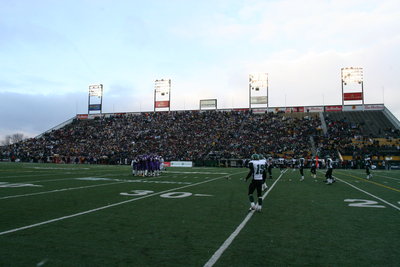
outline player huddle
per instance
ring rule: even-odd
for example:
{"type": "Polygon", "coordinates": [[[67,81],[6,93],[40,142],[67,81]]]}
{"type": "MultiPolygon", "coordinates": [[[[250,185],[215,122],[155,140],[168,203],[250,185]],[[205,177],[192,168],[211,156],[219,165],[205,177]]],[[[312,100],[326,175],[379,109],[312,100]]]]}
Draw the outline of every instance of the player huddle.
{"type": "Polygon", "coordinates": [[[157,155],[151,154],[147,155],[147,154],[143,155],[139,155],[135,158],[132,160],[131,164],[132,170],[132,174],[135,176],[159,176],[164,168],[164,161],[162,157],[157,155]]]}

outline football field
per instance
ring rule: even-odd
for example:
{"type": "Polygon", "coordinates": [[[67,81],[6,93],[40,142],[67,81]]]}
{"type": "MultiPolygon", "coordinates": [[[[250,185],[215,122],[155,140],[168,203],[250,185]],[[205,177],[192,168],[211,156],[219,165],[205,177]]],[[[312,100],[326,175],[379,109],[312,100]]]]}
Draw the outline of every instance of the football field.
{"type": "Polygon", "coordinates": [[[365,170],[334,170],[335,183],[329,186],[324,183],[324,170],[319,171],[316,179],[311,177],[309,169],[305,170],[305,181],[300,181],[299,171],[287,169],[282,175],[278,169],[273,169],[273,179],[268,179],[268,189],[263,192],[264,202],[262,212],[248,212],[249,204],[247,193],[248,183],[242,180],[249,170],[242,168],[169,168],[160,177],[133,177],[128,166],[35,164],[14,163],[0,163],[0,266],[217,266],[400,266],[400,171],[373,171],[373,179],[365,180],[365,170]]]}

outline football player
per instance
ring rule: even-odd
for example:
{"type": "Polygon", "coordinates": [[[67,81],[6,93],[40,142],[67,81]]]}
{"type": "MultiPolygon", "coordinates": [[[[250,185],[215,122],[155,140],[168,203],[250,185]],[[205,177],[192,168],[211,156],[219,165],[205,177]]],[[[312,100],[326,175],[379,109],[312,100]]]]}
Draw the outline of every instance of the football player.
{"type": "MultiPolygon", "coordinates": [[[[264,164],[266,170],[267,161],[265,157],[261,154],[258,154],[259,158],[259,161],[263,162],[261,163],[264,164]]],[[[265,178],[263,177],[262,191],[266,190],[268,186],[267,187],[266,180],[266,175],[265,178]]]]}
{"type": "Polygon", "coordinates": [[[304,179],[304,164],[305,160],[304,158],[300,158],[299,161],[299,168],[300,174],[301,176],[300,181],[303,181],[304,179]]]}
{"type": "Polygon", "coordinates": [[[365,165],[366,173],[367,177],[365,178],[369,179],[372,178],[372,175],[370,171],[372,166],[372,162],[370,157],[368,155],[365,159],[365,165]]]}
{"type": "Polygon", "coordinates": [[[294,158],[291,159],[291,164],[292,172],[294,172],[296,167],[296,162],[298,161],[294,158]]]}
{"type": "Polygon", "coordinates": [[[259,155],[255,154],[254,153],[251,157],[251,161],[249,163],[249,172],[245,179],[246,182],[251,176],[252,178],[250,185],[249,183],[248,191],[248,195],[250,203],[250,207],[249,211],[251,211],[255,210],[259,212],[261,211],[262,205],[262,191],[263,179],[264,181],[266,177],[265,166],[265,162],[259,159],[259,155]],[[258,203],[257,205],[255,204],[253,194],[256,189],[257,191],[258,203]]]}
{"type": "Polygon", "coordinates": [[[133,176],[137,176],[138,172],[138,163],[137,158],[135,158],[131,161],[132,173],[133,176]]]}
{"type": "Polygon", "coordinates": [[[269,158],[268,156],[267,165],[268,177],[269,179],[273,179],[272,176],[273,160],[274,159],[270,156],[269,158]]]}
{"type": "Polygon", "coordinates": [[[334,182],[335,182],[334,178],[332,177],[333,169],[333,162],[331,158],[329,157],[328,156],[327,161],[326,165],[327,169],[325,176],[326,178],[326,182],[329,186],[330,185],[334,182]]]}
{"type": "Polygon", "coordinates": [[[281,174],[284,170],[285,166],[285,159],[283,158],[279,158],[278,160],[278,164],[280,168],[280,169],[281,174]]]}
{"type": "Polygon", "coordinates": [[[316,168],[317,166],[316,159],[313,157],[311,164],[311,173],[314,179],[315,177],[316,179],[316,168]]]}

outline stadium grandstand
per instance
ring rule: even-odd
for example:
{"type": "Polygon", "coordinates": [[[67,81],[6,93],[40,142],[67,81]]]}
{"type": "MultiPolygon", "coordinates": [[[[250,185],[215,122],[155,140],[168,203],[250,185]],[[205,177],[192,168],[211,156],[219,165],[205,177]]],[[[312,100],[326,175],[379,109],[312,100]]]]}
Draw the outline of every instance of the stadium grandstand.
{"type": "Polygon", "coordinates": [[[363,160],[366,155],[371,156],[377,168],[397,168],[400,162],[400,123],[384,105],[346,106],[293,107],[262,109],[258,108],[176,111],[160,111],[132,113],[81,114],[36,137],[0,148],[0,156],[2,161],[105,164],[128,164],[137,154],[156,153],[163,156],[166,161],[191,161],[196,166],[223,166],[240,167],[244,165],[245,159],[255,152],[273,157],[290,159],[303,157],[310,160],[314,155],[322,159],[328,155],[336,159],[339,168],[362,168],[363,160]]]}

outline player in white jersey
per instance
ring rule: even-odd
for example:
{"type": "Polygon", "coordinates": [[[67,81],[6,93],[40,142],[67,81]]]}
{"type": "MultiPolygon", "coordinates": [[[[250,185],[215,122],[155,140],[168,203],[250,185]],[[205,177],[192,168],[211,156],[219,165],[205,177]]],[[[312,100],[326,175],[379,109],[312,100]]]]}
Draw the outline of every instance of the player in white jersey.
{"type": "MultiPolygon", "coordinates": [[[[261,154],[259,154],[259,161],[260,161],[265,165],[265,169],[266,169],[267,163],[267,161],[265,157],[261,154]]],[[[268,186],[267,187],[266,180],[266,175],[264,179],[263,177],[262,191],[266,190],[268,186]]]]}
{"type": "Polygon", "coordinates": [[[327,180],[326,181],[327,184],[330,185],[334,182],[335,182],[335,180],[332,176],[333,168],[333,162],[331,158],[329,157],[328,156],[327,161],[326,165],[327,169],[325,176],[327,180]]]}
{"type": "Polygon", "coordinates": [[[313,157],[311,164],[311,173],[314,178],[316,178],[316,174],[317,162],[315,158],[313,157]]]}
{"type": "Polygon", "coordinates": [[[285,159],[283,158],[279,158],[278,160],[278,164],[280,168],[280,169],[281,174],[284,170],[285,166],[285,159]]]}
{"type": "Polygon", "coordinates": [[[249,168],[250,170],[248,174],[245,179],[246,182],[252,176],[252,180],[248,188],[248,194],[249,200],[251,205],[249,211],[255,210],[260,211],[261,211],[262,205],[262,186],[266,177],[265,166],[265,161],[263,161],[259,159],[259,155],[255,154],[254,153],[251,157],[251,161],[249,163],[249,168]],[[257,191],[258,203],[257,205],[255,204],[253,194],[256,189],[257,191]]]}
{"type": "Polygon", "coordinates": [[[365,159],[365,163],[366,177],[368,179],[372,178],[372,175],[370,171],[372,167],[372,163],[371,158],[367,156],[365,159]]]}
{"type": "Polygon", "coordinates": [[[294,158],[292,158],[291,161],[291,166],[293,173],[295,171],[296,165],[297,160],[294,158]]]}

